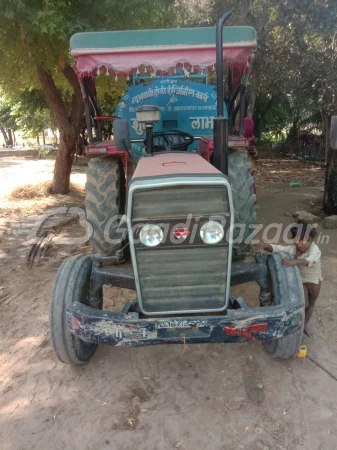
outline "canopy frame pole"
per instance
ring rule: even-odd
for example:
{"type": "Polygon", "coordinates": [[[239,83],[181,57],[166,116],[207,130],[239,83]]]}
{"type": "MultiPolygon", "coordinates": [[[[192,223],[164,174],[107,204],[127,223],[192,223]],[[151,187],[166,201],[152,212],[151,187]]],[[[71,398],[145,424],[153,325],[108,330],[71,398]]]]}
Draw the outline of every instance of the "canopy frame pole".
{"type": "Polygon", "coordinates": [[[80,84],[82,94],[84,102],[85,107],[86,125],[89,143],[89,144],[93,144],[93,138],[91,120],[90,110],[89,105],[87,89],[85,83],[82,81],[80,84]]]}
{"type": "Polygon", "coordinates": [[[241,85],[240,104],[240,125],[239,134],[242,138],[244,135],[244,125],[245,111],[246,95],[245,97],[246,91],[246,86],[242,84],[241,85]]]}
{"type": "Polygon", "coordinates": [[[216,83],[217,91],[217,116],[214,120],[214,159],[215,165],[220,171],[226,175],[228,175],[228,119],[224,117],[224,75],[223,52],[223,27],[233,12],[233,9],[229,9],[219,20],[216,30],[216,65],[217,79],[216,83]]]}

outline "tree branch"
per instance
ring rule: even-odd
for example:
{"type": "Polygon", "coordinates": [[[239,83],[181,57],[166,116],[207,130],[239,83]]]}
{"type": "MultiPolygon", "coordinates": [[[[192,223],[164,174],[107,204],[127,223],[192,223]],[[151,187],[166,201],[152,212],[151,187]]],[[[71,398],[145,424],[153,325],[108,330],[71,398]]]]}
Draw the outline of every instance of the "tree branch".
{"type": "Polygon", "coordinates": [[[70,119],[77,130],[80,125],[84,110],[83,98],[79,82],[77,76],[72,67],[68,63],[61,68],[61,69],[65,77],[74,90],[74,93],[72,97],[70,116],[70,119]]]}
{"type": "Polygon", "coordinates": [[[81,94],[79,82],[76,74],[73,69],[69,64],[65,64],[65,65],[61,67],[61,69],[65,77],[69,83],[73,88],[75,92],[76,92],[78,89],[81,94]]]}
{"type": "Polygon", "coordinates": [[[60,92],[56,86],[51,74],[40,66],[38,66],[37,71],[38,78],[47,101],[50,107],[55,119],[59,129],[67,130],[71,133],[71,125],[68,119],[68,115],[60,92]]]}

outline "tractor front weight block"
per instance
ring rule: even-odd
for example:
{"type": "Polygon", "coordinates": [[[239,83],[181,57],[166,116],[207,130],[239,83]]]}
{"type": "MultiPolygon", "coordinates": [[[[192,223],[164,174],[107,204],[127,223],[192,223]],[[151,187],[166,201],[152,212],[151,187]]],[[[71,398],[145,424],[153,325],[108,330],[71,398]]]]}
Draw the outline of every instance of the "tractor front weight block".
{"type": "MultiPolygon", "coordinates": [[[[133,347],[172,343],[207,343],[226,342],[230,343],[247,341],[255,339],[260,340],[274,340],[288,335],[303,327],[303,306],[300,299],[292,299],[286,304],[252,308],[248,307],[244,299],[239,296],[230,298],[229,308],[220,315],[194,315],[175,317],[147,317],[139,313],[137,303],[127,302],[119,313],[105,310],[99,310],[86,305],[94,303],[95,293],[105,284],[124,288],[135,289],[135,283],[132,269],[128,269],[116,267],[105,267],[97,264],[93,264],[90,283],[90,293],[93,297],[93,302],[89,300],[87,304],[76,302],[67,306],[66,312],[69,329],[71,333],[83,341],[98,344],[133,347]]],[[[232,267],[231,285],[255,281],[260,285],[261,290],[266,290],[268,278],[268,269],[264,263],[253,262],[232,267]]]]}
{"type": "Polygon", "coordinates": [[[303,310],[302,305],[296,305],[292,304],[285,310],[284,306],[278,306],[259,308],[248,308],[242,297],[231,297],[231,305],[240,305],[240,309],[228,309],[226,315],[216,316],[197,316],[162,318],[141,318],[138,312],[126,312],[132,305],[128,302],[124,311],[118,313],[107,311],[96,310],[77,302],[67,308],[67,318],[70,331],[84,342],[117,346],[136,347],[160,344],[205,343],[227,342],[231,343],[248,341],[253,339],[264,340],[278,339],[291,333],[301,328],[303,319],[303,310]]]}

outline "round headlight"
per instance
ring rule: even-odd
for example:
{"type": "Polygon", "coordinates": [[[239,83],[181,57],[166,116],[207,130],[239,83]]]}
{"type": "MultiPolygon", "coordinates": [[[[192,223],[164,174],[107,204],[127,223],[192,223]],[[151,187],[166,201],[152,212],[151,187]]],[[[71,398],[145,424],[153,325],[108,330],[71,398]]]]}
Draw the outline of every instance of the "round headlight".
{"type": "Polygon", "coordinates": [[[147,224],[141,229],[139,237],[142,244],[149,247],[153,247],[157,246],[162,242],[163,238],[163,232],[161,228],[157,225],[153,224],[147,224]]]}
{"type": "Polygon", "coordinates": [[[224,236],[224,230],[221,224],[215,221],[209,221],[202,225],[202,226],[200,230],[200,236],[204,243],[207,244],[216,244],[222,240],[224,236]]]}

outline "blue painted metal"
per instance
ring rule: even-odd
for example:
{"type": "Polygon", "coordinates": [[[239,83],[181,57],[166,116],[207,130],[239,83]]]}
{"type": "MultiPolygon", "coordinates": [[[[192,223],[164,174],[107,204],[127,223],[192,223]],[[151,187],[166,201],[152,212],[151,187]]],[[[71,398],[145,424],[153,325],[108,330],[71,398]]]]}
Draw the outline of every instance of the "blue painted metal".
{"type": "MultiPolygon", "coordinates": [[[[78,33],[72,36],[70,40],[70,46],[71,50],[82,49],[89,49],[93,52],[99,50],[111,50],[123,48],[151,47],[189,45],[210,45],[214,44],[216,27],[197,27],[195,28],[149,29],[145,30],[108,31],[98,32],[90,32],[78,33]]],[[[250,49],[256,47],[257,34],[255,30],[248,26],[227,26],[223,32],[223,43],[232,48],[240,47],[243,42],[251,44],[247,48],[247,56],[249,53],[250,49]]],[[[179,51],[179,47],[177,47],[177,54],[179,51]]]]}
{"type": "MultiPolygon", "coordinates": [[[[94,309],[77,302],[67,307],[67,319],[70,332],[85,342],[99,343],[116,346],[136,347],[160,344],[199,343],[207,343],[226,342],[231,343],[249,341],[253,339],[262,340],[277,339],[301,329],[305,317],[301,300],[297,301],[290,301],[284,305],[260,308],[245,308],[227,311],[227,315],[217,316],[204,316],[157,318],[146,319],[140,317],[138,313],[132,312],[128,314],[94,309]]],[[[245,302],[242,298],[238,298],[241,304],[245,302]]]]}
{"type": "MultiPolygon", "coordinates": [[[[128,88],[126,93],[121,99],[117,107],[115,114],[121,118],[129,121],[134,154],[136,161],[142,155],[143,141],[145,138],[145,126],[137,122],[136,117],[136,107],[143,105],[156,105],[160,107],[161,111],[161,121],[155,124],[154,128],[154,132],[174,130],[178,130],[192,134],[196,138],[204,136],[213,135],[213,120],[216,115],[216,97],[215,86],[195,82],[185,78],[171,77],[160,79],[156,79],[152,82],[147,82],[128,88]]],[[[189,148],[189,151],[197,151],[199,144],[198,138],[189,148]]],[[[225,118],[227,115],[226,106],[224,106],[225,112],[225,118]]]]}
{"type": "MultiPolygon", "coordinates": [[[[154,77],[149,75],[145,76],[134,73],[132,76],[133,86],[134,86],[138,85],[140,80],[145,81],[153,81],[154,77]]],[[[203,80],[204,84],[208,84],[208,73],[207,69],[205,69],[203,74],[191,74],[187,77],[191,80],[195,79],[196,80],[203,80]]],[[[183,72],[181,69],[177,70],[177,74],[174,75],[174,79],[186,79],[186,76],[183,74],[178,74],[183,72]]],[[[160,76],[156,76],[155,79],[157,80],[161,80],[164,78],[160,76]]]]}

